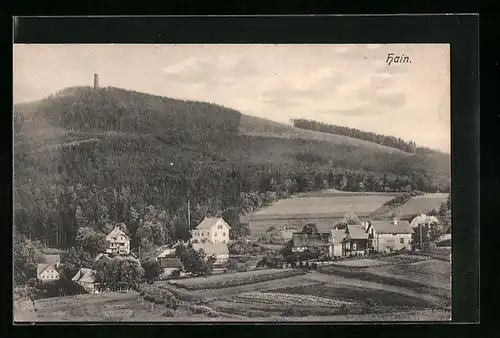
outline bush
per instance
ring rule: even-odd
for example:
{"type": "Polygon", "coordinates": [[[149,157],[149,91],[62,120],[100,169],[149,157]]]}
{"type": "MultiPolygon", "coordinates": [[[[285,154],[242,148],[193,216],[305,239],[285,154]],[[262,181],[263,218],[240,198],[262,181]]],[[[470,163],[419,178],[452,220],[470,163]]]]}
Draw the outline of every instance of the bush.
{"type": "Polygon", "coordinates": [[[311,269],[317,269],[318,265],[317,263],[312,263],[311,267],[313,268],[311,269]]]}
{"type": "Polygon", "coordinates": [[[233,259],[229,259],[225,264],[225,268],[229,271],[234,271],[238,269],[238,265],[237,261],[233,259]]]}
{"type": "Polygon", "coordinates": [[[169,308],[168,308],[163,312],[163,316],[168,317],[175,317],[175,310],[173,310],[169,308]]]}

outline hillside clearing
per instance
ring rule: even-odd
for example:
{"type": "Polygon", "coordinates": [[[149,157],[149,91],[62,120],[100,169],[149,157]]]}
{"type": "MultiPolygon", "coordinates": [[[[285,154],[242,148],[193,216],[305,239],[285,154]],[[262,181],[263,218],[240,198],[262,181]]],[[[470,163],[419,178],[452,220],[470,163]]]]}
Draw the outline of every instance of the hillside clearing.
{"type": "Polygon", "coordinates": [[[331,134],[308,130],[297,128],[293,126],[253,116],[245,115],[241,115],[240,120],[240,132],[245,135],[282,138],[287,139],[299,139],[330,142],[336,144],[348,144],[358,146],[368,147],[375,150],[401,154],[408,157],[413,155],[397,149],[358,139],[345,136],[331,134]]]}
{"type": "Polygon", "coordinates": [[[396,214],[403,218],[408,216],[417,215],[423,213],[425,214],[429,212],[434,209],[434,210],[438,211],[441,205],[446,202],[449,194],[445,193],[429,193],[424,195],[416,196],[412,197],[409,201],[395,210],[396,214]]]}

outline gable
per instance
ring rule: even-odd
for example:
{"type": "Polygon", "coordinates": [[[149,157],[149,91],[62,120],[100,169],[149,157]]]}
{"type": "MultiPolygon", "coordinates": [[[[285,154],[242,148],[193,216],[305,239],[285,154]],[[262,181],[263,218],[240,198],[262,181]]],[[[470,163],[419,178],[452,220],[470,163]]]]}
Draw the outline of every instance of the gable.
{"type": "Polygon", "coordinates": [[[210,230],[222,223],[224,228],[230,229],[230,227],[222,218],[208,217],[207,217],[198,225],[196,229],[199,230],[210,230]]]}

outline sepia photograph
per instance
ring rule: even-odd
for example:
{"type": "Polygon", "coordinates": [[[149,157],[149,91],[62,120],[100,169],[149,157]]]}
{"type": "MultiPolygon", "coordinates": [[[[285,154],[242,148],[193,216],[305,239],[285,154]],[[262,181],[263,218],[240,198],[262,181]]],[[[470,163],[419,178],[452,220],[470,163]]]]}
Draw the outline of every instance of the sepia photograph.
{"type": "Polygon", "coordinates": [[[450,44],[13,44],[13,323],[217,322],[394,322],[451,321],[452,317],[450,44]]]}

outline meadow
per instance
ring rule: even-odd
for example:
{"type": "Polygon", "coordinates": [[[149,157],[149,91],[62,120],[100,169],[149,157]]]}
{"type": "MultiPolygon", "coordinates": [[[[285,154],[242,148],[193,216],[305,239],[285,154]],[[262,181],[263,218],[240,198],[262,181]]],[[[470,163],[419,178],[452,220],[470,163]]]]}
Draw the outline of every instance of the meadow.
{"type": "Polygon", "coordinates": [[[422,213],[427,213],[433,209],[439,211],[440,206],[446,201],[449,194],[441,193],[429,193],[422,195],[413,197],[406,203],[395,210],[396,214],[402,217],[410,216],[414,215],[418,215],[422,213]]]}
{"type": "Polygon", "coordinates": [[[263,235],[269,226],[280,227],[295,227],[299,229],[304,225],[308,223],[315,223],[320,231],[326,232],[330,231],[332,225],[339,221],[344,217],[346,213],[354,213],[361,218],[367,217],[371,213],[376,210],[386,202],[399,193],[346,192],[332,190],[326,190],[318,192],[299,194],[291,198],[281,200],[250,215],[248,215],[243,219],[249,222],[252,237],[257,237],[263,235]]]}

